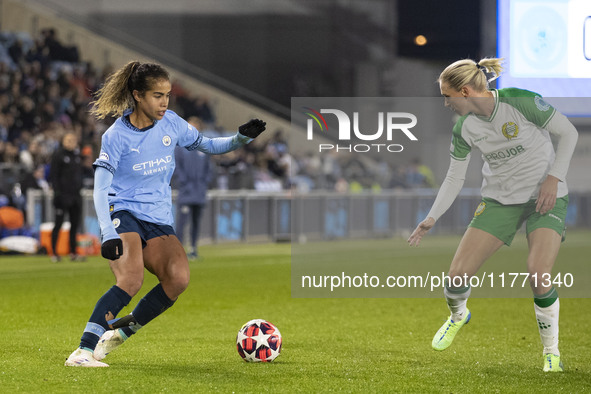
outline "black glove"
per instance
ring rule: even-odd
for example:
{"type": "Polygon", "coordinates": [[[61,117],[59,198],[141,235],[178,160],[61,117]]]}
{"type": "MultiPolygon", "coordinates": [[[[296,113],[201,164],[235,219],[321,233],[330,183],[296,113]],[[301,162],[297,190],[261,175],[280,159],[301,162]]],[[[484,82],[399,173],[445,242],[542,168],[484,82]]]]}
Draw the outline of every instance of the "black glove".
{"type": "Polygon", "coordinates": [[[117,260],[123,253],[123,246],[122,241],[119,237],[115,239],[111,239],[106,241],[102,243],[101,248],[101,255],[106,259],[111,260],[117,260]]]}
{"type": "Polygon", "coordinates": [[[239,133],[244,136],[251,138],[256,138],[265,130],[266,122],[258,119],[253,119],[245,124],[241,125],[238,129],[239,133]]]}

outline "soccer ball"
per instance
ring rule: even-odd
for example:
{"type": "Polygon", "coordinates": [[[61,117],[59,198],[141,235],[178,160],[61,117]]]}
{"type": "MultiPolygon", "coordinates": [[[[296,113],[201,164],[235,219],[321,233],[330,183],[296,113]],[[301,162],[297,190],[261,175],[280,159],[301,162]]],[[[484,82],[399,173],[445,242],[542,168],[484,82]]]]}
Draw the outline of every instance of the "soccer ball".
{"type": "Polygon", "coordinates": [[[282,344],[282,337],[278,329],[271,323],[263,319],[255,319],[245,323],[238,332],[236,339],[237,351],[244,360],[248,362],[270,362],[280,355],[282,344]]]}

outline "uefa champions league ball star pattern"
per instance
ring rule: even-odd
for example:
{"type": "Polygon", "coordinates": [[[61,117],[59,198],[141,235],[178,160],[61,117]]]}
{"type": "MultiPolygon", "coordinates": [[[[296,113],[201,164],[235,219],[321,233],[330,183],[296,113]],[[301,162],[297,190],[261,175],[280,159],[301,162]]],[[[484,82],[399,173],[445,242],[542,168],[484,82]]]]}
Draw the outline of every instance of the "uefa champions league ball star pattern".
{"type": "Polygon", "coordinates": [[[282,344],[282,337],[278,329],[271,323],[262,319],[255,319],[245,323],[238,332],[236,340],[237,348],[238,352],[243,359],[248,362],[271,362],[280,355],[282,344]]]}

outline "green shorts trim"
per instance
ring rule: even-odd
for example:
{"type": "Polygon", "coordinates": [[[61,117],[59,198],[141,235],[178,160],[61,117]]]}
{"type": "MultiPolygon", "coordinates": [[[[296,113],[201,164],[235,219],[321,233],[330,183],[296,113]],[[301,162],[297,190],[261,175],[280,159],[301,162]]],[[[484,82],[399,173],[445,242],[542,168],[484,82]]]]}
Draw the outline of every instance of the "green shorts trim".
{"type": "Polygon", "coordinates": [[[516,233],[521,227],[524,222],[526,222],[526,233],[527,235],[536,229],[541,228],[549,228],[554,230],[563,237],[562,242],[565,238],[565,221],[567,212],[567,208],[569,199],[568,195],[557,199],[553,209],[543,215],[539,213],[535,212],[536,204],[535,200],[531,200],[525,203],[521,204],[504,205],[495,200],[488,198],[483,198],[476,210],[473,218],[468,227],[472,227],[480,229],[493,235],[502,241],[508,246],[510,246],[516,233]]]}

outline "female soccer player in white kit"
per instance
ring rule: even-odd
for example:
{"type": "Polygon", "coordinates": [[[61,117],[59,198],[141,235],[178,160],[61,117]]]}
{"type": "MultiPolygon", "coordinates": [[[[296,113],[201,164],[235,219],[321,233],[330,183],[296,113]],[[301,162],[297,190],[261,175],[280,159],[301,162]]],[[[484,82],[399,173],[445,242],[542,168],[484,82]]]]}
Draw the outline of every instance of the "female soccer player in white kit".
{"type": "Polygon", "coordinates": [[[471,289],[468,283],[461,282],[459,278],[473,276],[485,261],[503,245],[510,245],[517,230],[525,222],[529,249],[527,267],[534,298],[534,308],[543,347],[544,371],[561,372],[563,368],[558,347],[559,295],[548,279],[564,236],[568,194],[565,178],[578,136],[577,131],[567,118],[544,101],[537,93],[513,88],[488,90],[488,83],[502,73],[501,59],[487,58],[476,62],[467,59],[458,61],[448,66],[439,77],[440,90],[445,99],[445,104],[461,116],[453,128],[450,167],[430,211],[407,240],[411,246],[418,245],[422,238],[453,203],[463,185],[472,148],[480,150],[484,161],[483,170],[482,200],[458,247],[449,270],[449,278],[459,277],[455,285],[447,283],[444,292],[451,315],[434,336],[431,346],[436,350],[443,350],[450,346],[458,330],[471,319],[471,314],[466,305],[471,289]],[[555,136],[557,140],[556,153],[547,132],[555,136]],[[490,80],[487,73],[495,74],[490,80]]]}
{"type": "Polygon", "coordinates": [[[173,305],[177,298],[188,287],[190,272],[187,256],[173,229],[173,220],[170,181],[175,167],[174,151],[176,146],[211,154],[225,153],[243,146],[265,130],[265,122],[255,119],[239,127],[238,133],[232,137],[208,139],[168,108],[171,86],[168,73],[160,64],[130,62],[110,76],[103,87],[98,91],[92,112],[100,119],[113,114],[119,117],[103,136],[100,155],[94,164],[95,170],[94,203],[100,225],[102,238],[101,255],[110,261],[110,266],[117,282],[98,301],[81,337],[80,345],[67,359],[65,366],[108,367],[100,360],[149,322],[173,305]],[[120,319],[115,319],[117,315],[139,291],[142,285],[144,268],[156,276],[160,282],[140,300],[131,314],[120,319]]]}

